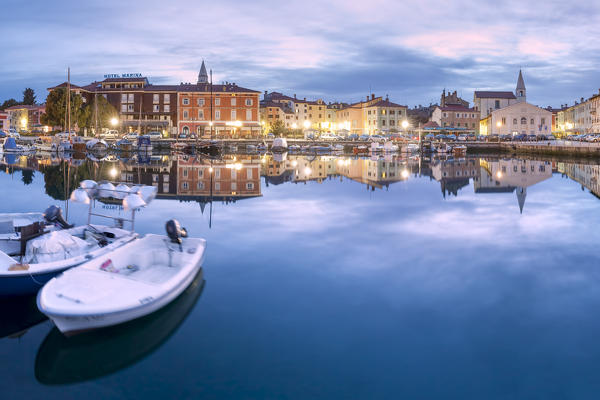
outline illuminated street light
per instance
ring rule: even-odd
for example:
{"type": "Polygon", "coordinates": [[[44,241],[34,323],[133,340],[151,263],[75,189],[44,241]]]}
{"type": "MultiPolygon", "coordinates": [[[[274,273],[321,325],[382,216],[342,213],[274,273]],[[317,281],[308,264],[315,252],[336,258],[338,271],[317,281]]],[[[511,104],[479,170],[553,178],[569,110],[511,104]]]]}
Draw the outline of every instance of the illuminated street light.
{"type": "Polygon", "coordinates": [[[113,117],[114,118],[111,118],[110,122],[113,127],[115,127],[118,123],[119,122],[117,118],[113,117]]]}
{"type": "Polygon", "coordinates": [[[305,175],[310,175],[312,171],[310,167],[306,167],[304,171],[305,175]]]}
{"type": "Polygon", "coordinates": [[[404,120],[401,125],[403,129],[407,129],[409,125],[409,122],[406,120],[404,120]]]}
{"type": "Polygon", "coordinates": [[[25,128],[27,125],[27,118],[23,117],[20,122],[21,122],[22,127],[25,128]]]}
{"type": "Polygon", "coordinates": [[[496,125],[499,129],[502,125],[502,122],[501,121],[497,121],[496,125]]]}
{"type": "Polygon", "coordinates": [[[310,121],[306,120],[303,123],[304,128],[307,129],[311,126],[311,125],[310,121]]]}
{"type": "Polygon", "coordinates": [[[237,120],[234,122],[234,126],[239,127],[243,126],[242,125],[241,121],[237,120]]]}
{"type": "Polygon", "coordinates": [[[113,167],[109,172],[110,176],[114,179],[117,175],[118,172],[116,168],[113,167]]]}
{"type": "Polygon", "coordinates": [[[297,129],[298,125],[297,127],[297,123],[293,123],[292,126],[293,129],[297,129]]]}

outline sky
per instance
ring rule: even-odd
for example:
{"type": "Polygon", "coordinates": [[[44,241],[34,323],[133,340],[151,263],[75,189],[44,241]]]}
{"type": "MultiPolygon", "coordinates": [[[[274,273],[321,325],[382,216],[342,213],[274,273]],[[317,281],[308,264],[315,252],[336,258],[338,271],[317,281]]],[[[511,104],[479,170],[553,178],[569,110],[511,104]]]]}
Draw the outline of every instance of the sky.
{"type": "Polygon", "coordinates": [[[303,98],[350,102],[361,100],[370,93],[389,97],[392,101],[412,107],[438,102],[442,90],[457,90],[460,96],[472,103],[474,90],[515,90],[519,68],[523,69],[529,102],[542,106],[566,104],[597,93],[600,87],[600,73],[597,67],[600,59],[600,2],[462,0],[449,2],[439,0],[403,1],[375,0],[285,1],[259,0],[246,2],[225,0],[208,2],[197,0],[145,1],[2,0],[3,19],[0,29],[3,39],[0,55],[0,101],[13,97],[21,100],[24,87],[34,87],[40,102],[46,98],[46,88],[65,81],[67,66],[71,67],[71,81],[77,85],[103,79],[103,74],[142,73],[154,84],[173,84],[196,81],[202,59],[212,71],[214,83],[227,81],[256,90],[280,91],[303,98]]]}

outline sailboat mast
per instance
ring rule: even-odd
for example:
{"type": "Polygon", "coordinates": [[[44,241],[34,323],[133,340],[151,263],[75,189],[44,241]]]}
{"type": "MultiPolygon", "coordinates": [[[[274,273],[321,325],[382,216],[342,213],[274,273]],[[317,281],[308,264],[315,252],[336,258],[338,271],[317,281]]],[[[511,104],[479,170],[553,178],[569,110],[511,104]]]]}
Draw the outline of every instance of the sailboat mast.
{"type": "Polygon", "coordinates": [[[94,96],[94,102],[95,108],[94,106],[95,118],[95,135],[97,138],[99,134],[98,131],[98,109],[97,100],[98,102],[97,92],[95,92],[94,96]]]}
{"type": "Polygon", "coordinates": [[[212,141],[213,137],[213,84],[212,73],[212,69],[210,69],[210,119],[210,138],[212,141]]]}
{"type": "Polygon", "coordinates": [[[71,107],[70,95],[71,91],[70,90],[70,67],[68,67],[67,94],[67,131],[69,135],[69,139],[70,138],[71,132],[71,112],[70,105],[71,107]]]}

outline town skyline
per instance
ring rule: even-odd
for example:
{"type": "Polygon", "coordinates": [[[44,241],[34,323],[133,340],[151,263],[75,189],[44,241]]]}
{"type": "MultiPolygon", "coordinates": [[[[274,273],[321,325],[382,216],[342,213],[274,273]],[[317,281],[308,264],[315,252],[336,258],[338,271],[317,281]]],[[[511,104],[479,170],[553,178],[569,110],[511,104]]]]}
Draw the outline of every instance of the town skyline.
{"type": "Polygon", "coordinates": [[[31,19],[8,20],[2,29],[21,33],[6,44],[0,82],[0,99],[19,98],[25,86],[34,88],[41,102],[45,97],[47,87],[65,79],[67,65],[71,67],[73,82],[90,82],[112,73],[141,73],[157,84],[175,84],[194,81],[202,59],[213,69],[215,83],[228,81],[261,91],[268,90],[315,99],[349,102],[358,101],[370,93],[389,97],[411,107],[437,102],[442,89],[457,90],[460,97],[472,102],[474,90],[513,90],[515,77],[521,67],[528,83],[531,103],[541,106],[568,104],[593,94],[600,85],[600,75],[595,68],[595,43],[579,40],[597,32],[598,9],[596,5],[575,6],[558,2],[543,2],[524,10],[514,7],[514,2],[495,4],[493,8],[471,1],[463,1],[443,10],[433,2],[396,5],[381,1],[367,4],[327,3],[293,3],[272,7],[268,0],[255,6],[226,1],[211,5],[179,0],[166,7],[152,7],[152,2],[120,4],[110,1],[81,4],[62,0],[56,4],[11,3],[7,5],[10,14],[32,13],[31,19]],[[228,16],[224,18],[206,18],[206,14],[228,16]],[[89,26],[102,27],[90,31],[89,26]]]}

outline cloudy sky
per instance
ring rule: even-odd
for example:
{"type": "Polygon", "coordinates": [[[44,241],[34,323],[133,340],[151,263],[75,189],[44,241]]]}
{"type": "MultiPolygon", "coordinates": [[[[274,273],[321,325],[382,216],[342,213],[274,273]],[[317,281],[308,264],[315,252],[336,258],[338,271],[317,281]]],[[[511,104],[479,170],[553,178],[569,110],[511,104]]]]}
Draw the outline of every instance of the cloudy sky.
{"type": "Polygon", "coordinates": [[[404,1],[378,0],[282,1],[260,0],[247,2],[224,0],[209,2],[198,0],[143,1],[3,0],[3,19],[0,29],[3,39],[0,54],[0,100],[12,97],[21,99],[23,88],[30,86],[38,92],[38,99],[45,97],[45,88],[65,80],[67,66],[71,66],[73,83],[84,84],[100,79],[107,73],[141,72],[154,83],[176,83],[195,80],[202,58],[213,71],[215,82],[231,81],[256,90],[277,90],[302,97],[355,102],[372,92],[410,106],[438,101],[442,88],[455,90],[471,102],[474,90],[514,90],[519,68],[523,68],[529,101],[542,106],[555,106],[593,95],[600,87],[599,58],[600,3],[589,2],[541,1],[404,1]]]}

